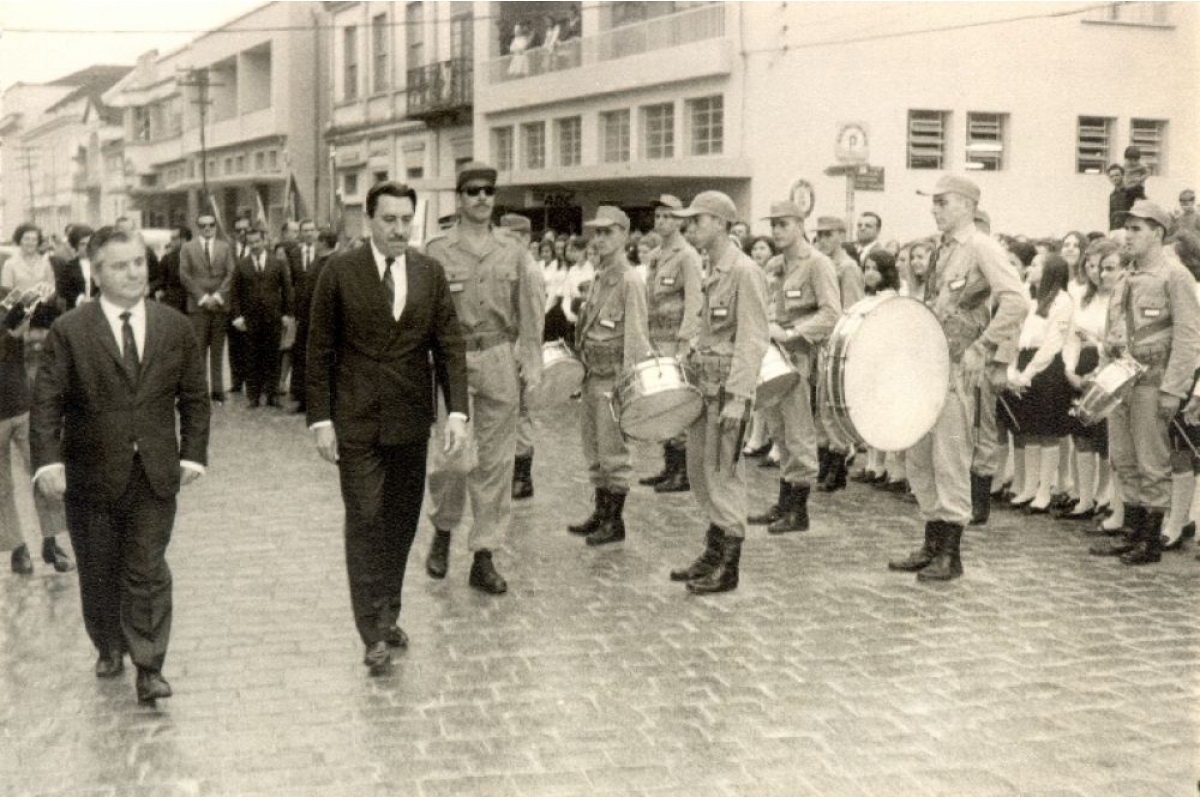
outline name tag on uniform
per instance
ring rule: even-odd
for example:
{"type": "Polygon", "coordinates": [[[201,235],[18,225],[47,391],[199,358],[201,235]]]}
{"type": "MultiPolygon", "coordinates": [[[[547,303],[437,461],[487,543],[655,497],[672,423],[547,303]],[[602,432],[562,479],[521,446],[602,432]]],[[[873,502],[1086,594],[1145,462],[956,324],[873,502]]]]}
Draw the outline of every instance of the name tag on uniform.
{"type": "Polygon", "coordinates": [[[603,327],[610,329],[615,329],[616,323],[612,320],[605,319],[601,319],[599,324],[603,327]]]}
{"type": "Polygon", "coordinates": [[[1141,310],[1145,317],[1151,318],[1155,318],[1161,316],[1162,310],[1158,308],[1145,308],[1141,310]]]}
{"type": "Polygon", "coordinates": [[[676,279],[673,277],[665,277],[661,279],[661,284],[664,286],[674,286],[676,283],[676,279]]]}
{"type": "Polygon", "coordinates": [[[728,308],[718,307],[712,309],[712,317],[719,319],[726,318],[728,315],[728,308]]]}
{"type": "Polygon", "coordinates": [[[799,299],[802,295],[802,290],[798,289],[791,289],[785,291],[785,297],[788,299],[799,299]]]}
{"type": "Polygon", "coordinates": [[[461,282],[449,282],[448,287],[450,292],[455,293],[462,292],[464,288],[464,284],[461,282]]]}
{"type": "Polygon", "coordinates": [[[949,282],[948,287],[951,290],[956,290],[960,289],[964,287],[966,283],[966,277],[953,281],[949,282]]]}

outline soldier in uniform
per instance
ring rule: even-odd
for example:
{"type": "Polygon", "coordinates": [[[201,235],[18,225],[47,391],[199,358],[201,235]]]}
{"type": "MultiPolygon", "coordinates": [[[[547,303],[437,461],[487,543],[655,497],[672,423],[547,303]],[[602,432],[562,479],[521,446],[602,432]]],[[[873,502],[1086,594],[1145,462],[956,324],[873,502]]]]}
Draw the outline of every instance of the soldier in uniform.
{"type": "Polygon", "coordinates": [[[1166,255],[1163,243],[1172,222],[1166,210],[1148,200],[1138,200],[1125,215],[1126,246],[1133,260],[1125,274],[1118,280],[1108,310],[1100,367],[1117,358],[1131,358],[1145,368],[1125,402],[1117,406],[1108,419],[1111,462],[1119,477],[1124,500],[1126,537],[1115,545],[1097,545],[1089,551],[1095,555],[1119,555],[1123,564],[1134,565],[1159,562],[1162,550],[1160,531],[1171,493],[1169,426],[1187,399],[1184,417],[1196,417],[1196,401],[1189,400],[1200,355],[1200,305],[1196,297],[1196,282],[1184,266],[1166,255]]]}
{"type": "MultiPolygon", "coordinates": [[[[849,309],[865,295],[863,271],[846,251],[843,245],[846,231],[845,223],[839,217],[823,216],[818,218],[816,232],[815,247],[831,261],[835,270],[842,309],[849,309]]],[[[833,422],[826,399],[818,397],[816,401],[816,414],[818,449],[818,472],[819,490],[829,492],[845,488],[852,443],[842,441],[833,422]]],[[[813,358],[813,366],[818,374],[824,365],[813,358]]],[[[820,382],[814,378],[813,386],[820,382]]]]}
{"type": "MultiPolygon", "coordinates": [[[[472,433],[469,447],[449,458],[436,446],[430,453],[429,490],[435,536],[425,565],[431,577],[441,579],[447,572],[452,529],[460,522],[469,495],[474,519],[467,543],[474,556],[468,584],[493,595],[506,592],[507,584],[493,565],[492,550],[502,543],[511,525],[511,485],[516,446],[519,398],[518,373],[524,376],[527,388],[533,390],[541,376],[542,301],[537,286],[525,278],[528,251],[506,231],[491,227],[497,172],[481,162],[469,162],[459,171],[456,183],[460,219],[454,228],[428,242],[426,253],[443,265],[466,345],[472,433]]],[[[439,429],[445,418],[439,414],[439,429]]]]}
{"type": "MultiPolygon", "coordinates": [[[[533,422],[529,408],[527,382],[523,373],[519,377],[519,405],[517,429],[517,442],[511,493],[514,500],[526,499],[533,496],[532,466],[534,453],[533,422]]],[[[538,313],[544,318],[546,297],[544,276],[529,252],[531,237],[531,223],[529,218],[519,214],[512,213],[501,216],[500,226],[512,234],[525,251],[525,279],[533,284],[538,302],[538,313]]]]}
{"type": "MultiPolygon", "coordinates": [[[[682,201],[671,195],[662,195],[655,202],[655,233],[662,238],[662,244],[650,255],[647,270],[650,336],[656,352],[661,355],[685,358],[697,329],[701,300],[701,258],[680,232],[682,221],[672,213],[683,208],[682,201]]],[[[639,480],[642,485],[653,486],[657,493],[688,491],[686,437],[682,435],[664,442],[664,469],[660,474],[639,480]]]]}
{"type": "Polygon", "coordinates": [[[933,215],[942,236],[926,287],[925,300],[941,323],[949,343],[951,372],[946,402],[932,430],[906,452],[908,479],[925,519],[924,545],[906,558],[888,563],[891,570],[917,572],[920,581],[947,581],[961,576],[960,544],[963,530],[971,516],[970,473],[974,447],[973,428],[978,387],[986,372],[997,386],[1008,363],[1014,359],[1013,342],[1030,306],[1018,273],[998,242],[975,228],[974,218],[981,192],[973,182],[959,176],[945,175],[931,191],[919,192],[933,197],[933,215]],[[994,299],[995,312],[989,312],[994,299]]]}
{"type": "Polygon", "coordinates": [[[818,459],[817,440],[812,411],[810,378],[820,345],[825,341],[840,317],[842,307],[835,268],[829,258],[811,246],[804,237],[803,220],[799,207],[792,201],[773,203],[768,218],[780,253],[768,261],[766,271],[779,273],[779,285],[773,296],[773,319],[769,324],[769,333],[799,373],[800,379],[778,404],[764,411],[771,438],[779,447],[781,472],[778,501],[763,514],[748,519],[751,525],[768,525],[768,532],[774,534],[807,530],[809,526],[807,506],[811,483],[817,476],[818,459]]]}
{"type": "Polygon", "coordinates": [[[744,466],[740,461],[742,441],[751,414],[756,383],[769,340],[764,275],[751,258],[739,250],[729,238],[730,227],[737,218],[736,206],[726,194],[712,190],[699,193],[688,208],[674,213],[690,219],[693,239],[709,258],[709,271],[702,283],[703,299],[696,341],[689,362],[695,372],[704,400],[703,412],[688,430],[687,468],[693,493],[709,521],[704,552],[688,567],[670,572],[671,580],[686,581],[688,590],[697,594],[729,591],[737,587],[741,548],[746,526],[746,491],[744,466]]]}
{"type": "Polygon", "coordinates": [[[595,500],[592,515],[582,523],[568,526],[570,533],[586,535],[587,545],[602,545],[625,540],[623,510],[630,483],[632,469],[629,449],[609,406],[609,398],[622,371],[648,355],[650,350],[645,285],[627,261],[625,250],[630,223],[627,215],[614,206],[599,206],[595,219],[584,224],[594,229],[597,257],[595,276],[580,314],[576,334],[576,347],[586,367],[582,393],[581,435],[583,453],[588,465],[595,500]]]}

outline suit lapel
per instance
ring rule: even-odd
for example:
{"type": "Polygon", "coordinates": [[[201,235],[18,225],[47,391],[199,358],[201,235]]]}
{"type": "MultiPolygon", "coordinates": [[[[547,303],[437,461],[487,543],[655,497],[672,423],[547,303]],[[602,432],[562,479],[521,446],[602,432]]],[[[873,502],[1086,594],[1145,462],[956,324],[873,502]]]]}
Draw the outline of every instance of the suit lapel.
{"type": "Polygon", "coordinates": [[[91,308],[93,316],[93,324],[96,330],[96,335],[102,346],[106,350],[133,387],[137,382],[137,375],[132,373],[127,369],[113,331],[98,301],[94,303],[88,304],[91,308]]]}
{"type": "Polygon", "coordinates": [[[400,322],[404,319],[405,315],[411,313],[410,309],[414,308],[417,302],[423,302],[425,290],[423,284],[424,272],[411,251],[405,254],[406,295],[404,306],[401,311],[400,322]]]}
{"type": "Polygon", "coordinates": [[[393,322],[391,305],[387,298],[374,257],[372,246],[368,243],[363,246],[362,255],[355,267],[359,274],[359,279],[368,298],[369,305],[378,313],[383,315],[389,322],[393,322]]]}
{"type": "Polygon", "coordinates": [[[154,304],[147,302],[143,304],[146,310],[146,329],[140,368],[141,374],[144,376],[156,353],[162,337],[161,330],[161,316],[157,313],[158,309],[154,304]]]}

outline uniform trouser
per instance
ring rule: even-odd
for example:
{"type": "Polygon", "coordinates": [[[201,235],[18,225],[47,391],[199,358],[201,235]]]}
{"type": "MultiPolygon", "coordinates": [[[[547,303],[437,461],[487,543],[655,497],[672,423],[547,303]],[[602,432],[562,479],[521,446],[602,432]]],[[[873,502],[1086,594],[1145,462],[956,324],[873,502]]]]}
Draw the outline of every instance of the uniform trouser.
{"type": "Polygon", "coordinates": [[[534,426],[528,402],[528,389],[523,376],[518,376],[518,412],[516,448],[515,452],[517,457],[528,457],[534,454],[534,445],[533,436],[534,426]]]}
{"type": "Polygon", "coordinates": [[[272,322],[266,320],[256,321],[248,325],[244,340],[246,367],[244,377],[247,399],[254,401],[264,394],[269,399],[276,397],[280,366],[278,349],[282,330],[281,322],[277,319],[272,322]]]}
{"type": "Polygon", "coordinates": [[[990,476],[995,474],[1001,449],[996,414],[997,403],[995,390],[989,380],[982,380],[977,399],[976,412],[979,423],[976,428],[971,471],[980,476],[990,476]]]}
{"type": "Polygon", "coordinates": [[[582,394],[581,436],[583,456],[588,465],[589,479],[594,487],[613,491],[620,494],[627,493],[630,485],[632,469],[630,452],[610,408],[609,399],[616,383],[615,377],[596,377],[590,374],[583,383],[582,394]]]}
{"type": "Polygon", "coordinates": [[[1119,477],[1124,502],[1130,505],[1140,505],[1155,511],[1164,511],[1169,507],[1171,486],[1168,426],[1158,415],[1159,389],[1153,385],[1137,385],[1132,391],[1125,402],[1118,405],[1108,418],[1109,447],[1112,464],[1119,477]]]}
{"type": "Polygon", "coordinates": [[[407,561],[419,522],[424,488],[428,442],[423,439],[413,443],[386,446],[376,444],[339,441],[339,473],[346,518],[344,531],[347,568],[353,614],[360,637],[368,646],[384,639],[388,630],[398,620],[407,561]]]}
{"type": "Polygon", "coordinates": [[[747,511],[747,498],[744,465],[739,452],[742,445],[737,430],[724,430],[721,424],[721,407],[716,398],[705,398],[703,412],[688,429],[687,471],[692,493],[711,523],[721,528],[726,536],[740,539],[745,537],[747,511]]]}
{"type": "Polygon", "coordinates": [[[966,525],[971,517],[970,473],[974,444],[973,430],[975,398],[973,389],[963,388],[961,365],[953,365],[946,402],[932,430],[920,439],[906,454],[907,478],[926,520],[966,525]]]}
{"type": "Polygon", "coordinates": [[[224,393],[223,372],[224,350],[226,339],[227,314],[223,311],[198,310],[189,314],[202,356],[208,359],[210,375],[210,390],[214,393],[224,393]]]}
{"type": "Polygon", "coordinates": [[[437,530],[451,530],[462,520],[468,495],[474,518],[468,541],[471,550],[493,549],[500,544],[511,525],[511,489],[516,445],[518,405],[517,370],[513,346],[507,343],[479,351],[467,352],[470,404],[470,433],[467,446],[452,459],[444,456],[442,446],[446,410],[442,404],[433,437],[428,479],[430,496],[430,519],[437,530]]]}
{"type": "Polygon", "coordinates": [[[103,653],[113,654],[127,649],[136,666],[160,671],[165,658],[172,622],[172,576],[165,558],[176,512],[176,497],[163,498],[154,493],[147,478],[140,457],[135,457],[127,487],[122,496],[109,503],[95,493],[66,492],[65,507],[72,546],[76,555],[85,628],[93,644],[103,653]]]}
{"type": "Polygon", "coordinates": [[[771,439],[779,449],[781,473],[781,479],[792,484],[807,484],[817,477],[817,439],[811,407],[811,391],[807,369],[802,367],[798,381],[793,388],[780,398],[779,403],[762,412],[766,421],[771,439]]]}
{"type": "MultiPolygon", "coordinates": [[[[666,338],[653,338],[652,332],[652,345],[658,355],[663,356],[675,357],[678,351],[679,345],[679,340],[673,336],[666,338]]],[[[686,430],[676,436],[663,441],[664,447],[671,447],[682,449],[686,447],[687,441],[686,430]]]]}
{"type": "MultiPolygon", "coordinates": [[[[15,451],[23,462],[26,473],[30,473],[29,414],[25,413],[5,420],[0,420],[0,552],[7,552],[15,549],[25,543],[16,503],[17,492],[29,491],[28,475],[15,475],[12,468],[12,456],[15,451]]],[[[34,504],[43,538],[53,537],[66,529],[64,509],[61,501],[48,499],[39,491],[33,490],[34,504]]]]}

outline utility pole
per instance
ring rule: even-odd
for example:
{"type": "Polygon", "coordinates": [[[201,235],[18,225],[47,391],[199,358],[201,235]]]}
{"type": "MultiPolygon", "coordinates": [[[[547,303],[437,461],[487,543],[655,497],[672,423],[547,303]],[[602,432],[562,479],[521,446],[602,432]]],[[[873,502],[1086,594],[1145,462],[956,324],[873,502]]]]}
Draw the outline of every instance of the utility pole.
{"type": "Polygon", "coordinates": [[[36,209],[34,193],[34,179],[33,174],[34,168],[33,164],[35,151],[37,149],[27,145],[21,147],[21,156],[26,173],[28,186],[28,220],[31,224],[35,222],[35,213],[36,209]]]}
{"type": "Polygon", "coordinates": [[[181,87],[193,87],[197,89],[197,99],[191,102],[198,107],[199,115],[200,149],[200,168],[202,185],[201,212],[210,211],[215,213],[215,209],[206,209],[205,204],[209,203],[209,191],[207,177],[206,116],[206,109],[212,102],[208,95],[208,89],[212,86],[221,85],[210,83],[208,68],[189,68],[184,71],[185,77],[181,80],[177,79],[176,84],[181,87]]]}

